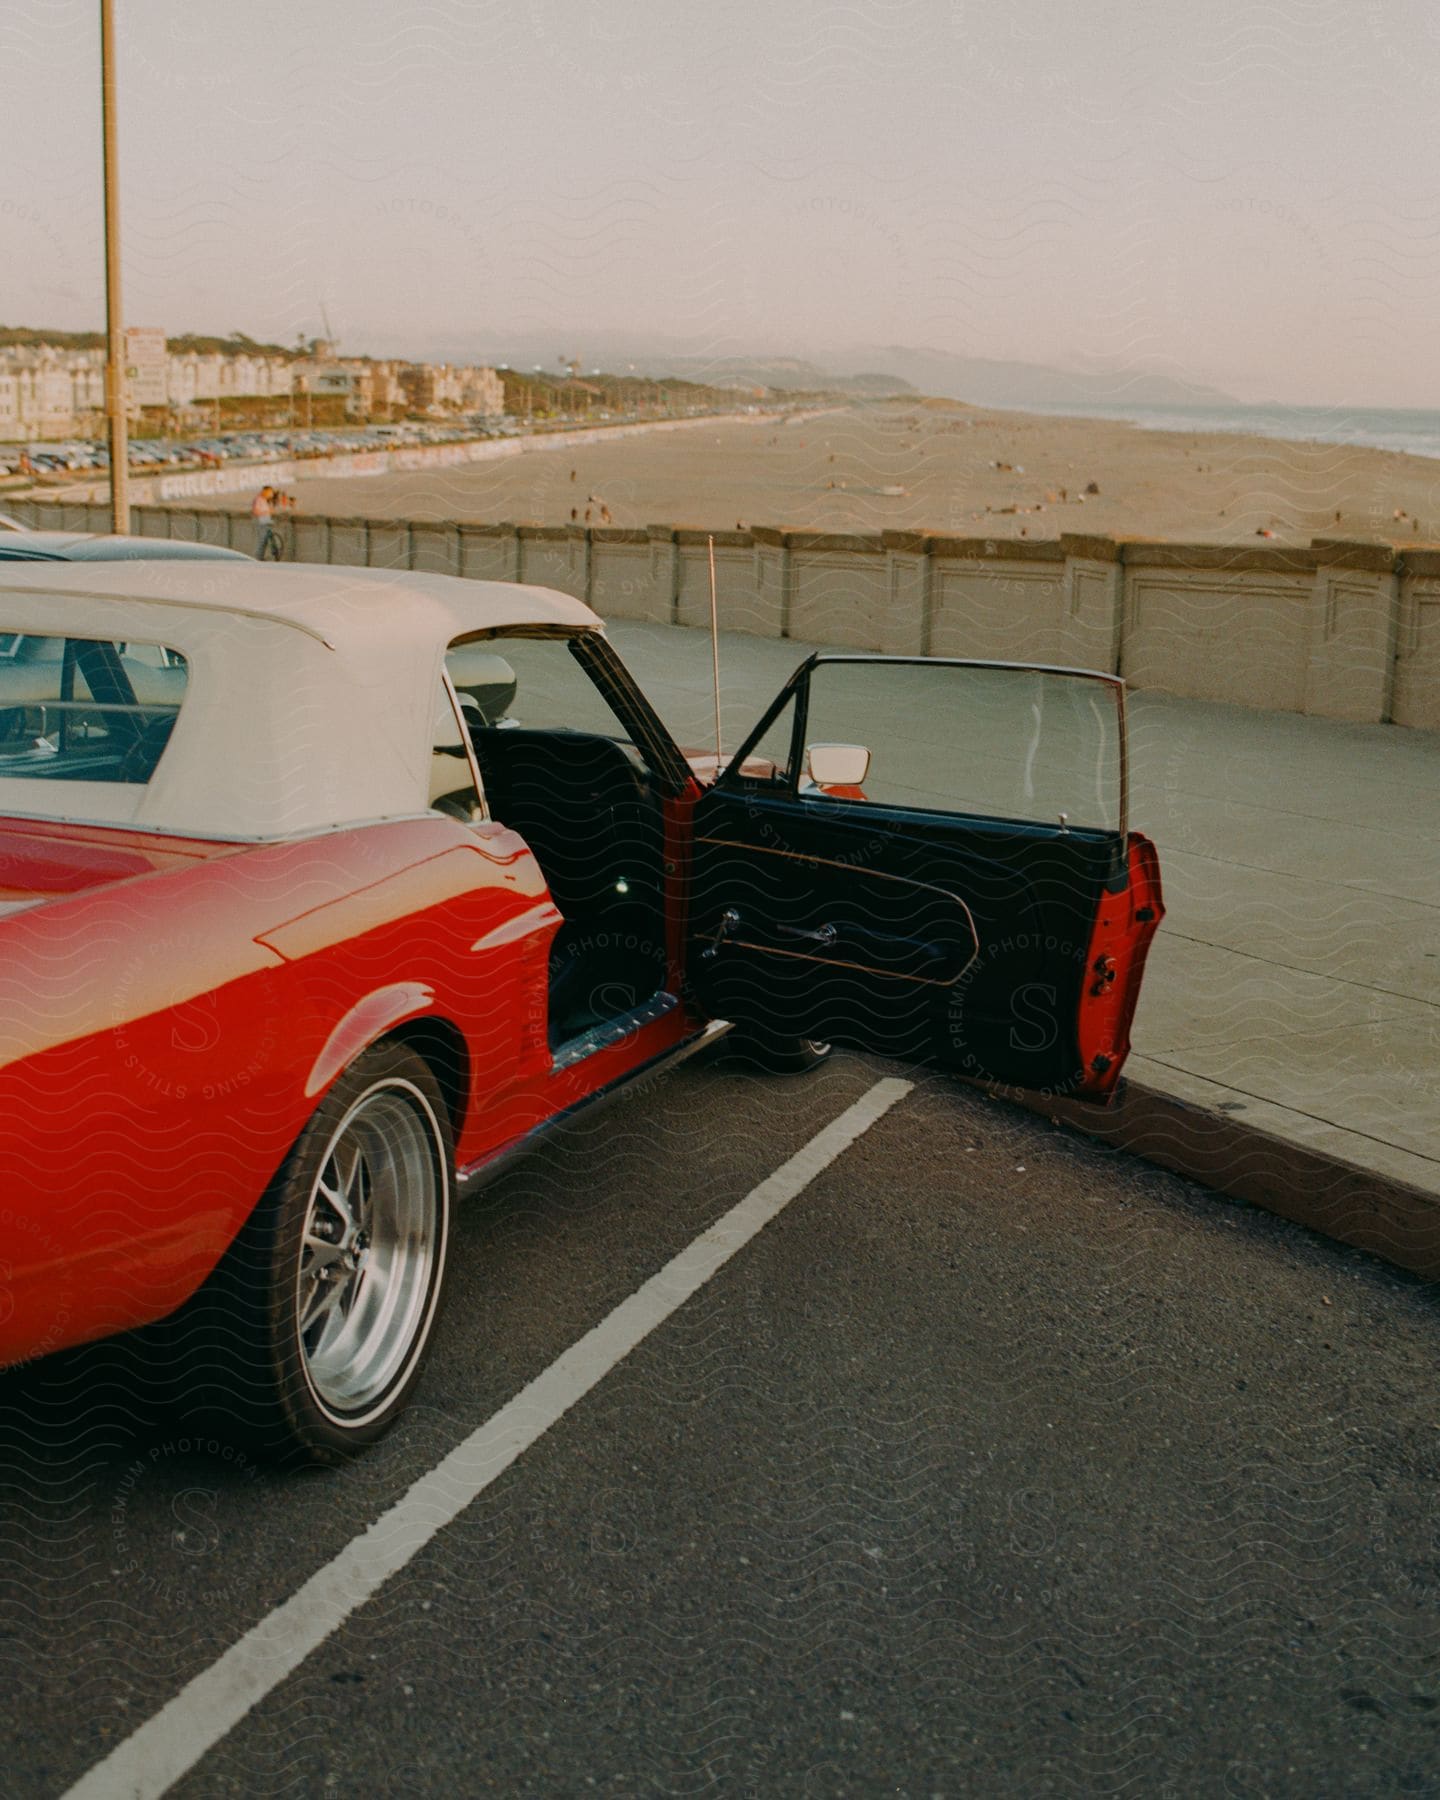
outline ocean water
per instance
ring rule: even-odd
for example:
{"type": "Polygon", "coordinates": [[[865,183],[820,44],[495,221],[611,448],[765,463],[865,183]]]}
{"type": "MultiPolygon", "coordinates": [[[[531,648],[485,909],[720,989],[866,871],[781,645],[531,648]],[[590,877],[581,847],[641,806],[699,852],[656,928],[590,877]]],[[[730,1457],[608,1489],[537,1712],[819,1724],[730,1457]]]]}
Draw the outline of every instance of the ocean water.
{"type": "Polygon", "coordinates": [[[1242,433],[1274,438],[1364,446],[1440,458],[1440,411],[1413,409],[1223,405],[1057,404],[1025,409],[1058,416],[1095,417],[1129,421],[1145,429],[1202,433],[1242,433]]]}

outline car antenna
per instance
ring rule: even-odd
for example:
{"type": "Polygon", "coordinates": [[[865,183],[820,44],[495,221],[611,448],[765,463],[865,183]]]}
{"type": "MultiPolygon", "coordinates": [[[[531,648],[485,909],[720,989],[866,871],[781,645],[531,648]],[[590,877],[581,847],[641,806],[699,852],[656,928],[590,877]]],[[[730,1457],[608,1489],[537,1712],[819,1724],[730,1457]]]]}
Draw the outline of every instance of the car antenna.
{"type": "Polygon", "coordinates": [[[718,631],[718,612],[714,536],[712,532],[708,537],[708,558],[710,617],[712,644],[712,662],[714,697],[716,758],[714,780],[718,781],[721,771],[723,753],[722,742],[720,673],[718,631]]]}

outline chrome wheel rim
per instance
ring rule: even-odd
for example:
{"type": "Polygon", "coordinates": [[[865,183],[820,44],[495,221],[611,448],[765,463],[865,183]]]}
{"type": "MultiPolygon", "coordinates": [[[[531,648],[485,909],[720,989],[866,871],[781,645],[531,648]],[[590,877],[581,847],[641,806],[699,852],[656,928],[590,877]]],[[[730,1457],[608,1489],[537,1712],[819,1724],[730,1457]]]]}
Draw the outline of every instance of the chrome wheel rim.
{"type": "Polygon", "coordinates": [[[427,1101],[410,1083],[398,1080],[370,1087],[351,1107],[331,1136],[311,1191],[302,1234],[297,1286],[296,1327],[307,1377],[317,1401],[336,1419],[356,1424],[402,1380],[420,1352],[431,1313],[436,1266],[443,1249],[441,1139],[427,1101]]]}

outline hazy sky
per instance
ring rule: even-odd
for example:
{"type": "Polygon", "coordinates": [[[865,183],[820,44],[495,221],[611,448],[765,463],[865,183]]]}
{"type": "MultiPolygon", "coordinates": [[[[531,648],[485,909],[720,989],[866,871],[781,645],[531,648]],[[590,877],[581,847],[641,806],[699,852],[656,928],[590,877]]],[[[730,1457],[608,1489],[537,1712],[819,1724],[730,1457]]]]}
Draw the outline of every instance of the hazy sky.
{"type": "MultiPolygon", "coordinates": [[[[548,331],[558,351],[587,355],[586,335],[635,329],[718,352],[902,343],[985,356],[1162,367],[1256,399],[1440,406],[1440,0],[706,0],[286,0],[117,0],[126,307],[131,322],[281,338],[319,331],[322,298],[346,348],[416,351],[548,331]]],[[[0,21],[0,322],[83,327],[103,320],[96,0],[2,0],[0,21]]]]}

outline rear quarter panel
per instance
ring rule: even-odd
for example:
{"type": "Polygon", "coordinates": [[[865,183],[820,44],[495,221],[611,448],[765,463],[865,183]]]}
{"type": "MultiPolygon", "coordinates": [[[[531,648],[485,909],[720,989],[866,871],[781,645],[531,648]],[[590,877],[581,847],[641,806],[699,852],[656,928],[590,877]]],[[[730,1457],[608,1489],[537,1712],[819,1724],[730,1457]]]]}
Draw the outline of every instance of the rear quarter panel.
{"type": "Polygon", "coordinates": [[[531,1083],[544,1063],[545,961],[556,919],[533,859],[514,835],[435,816],[249,849],[93,889],[0,920],[0,1116],[6,1125],[0,1212],[0,1363],[20,1360],[162,1317],[199,1285],[231,1242],[324,1091],[350,1059],[400,1018],[433,1013],[459,1028],[471,1063],[470,1104],[457,1136],[474,1141],[512,1083],[531,1083]]]}

